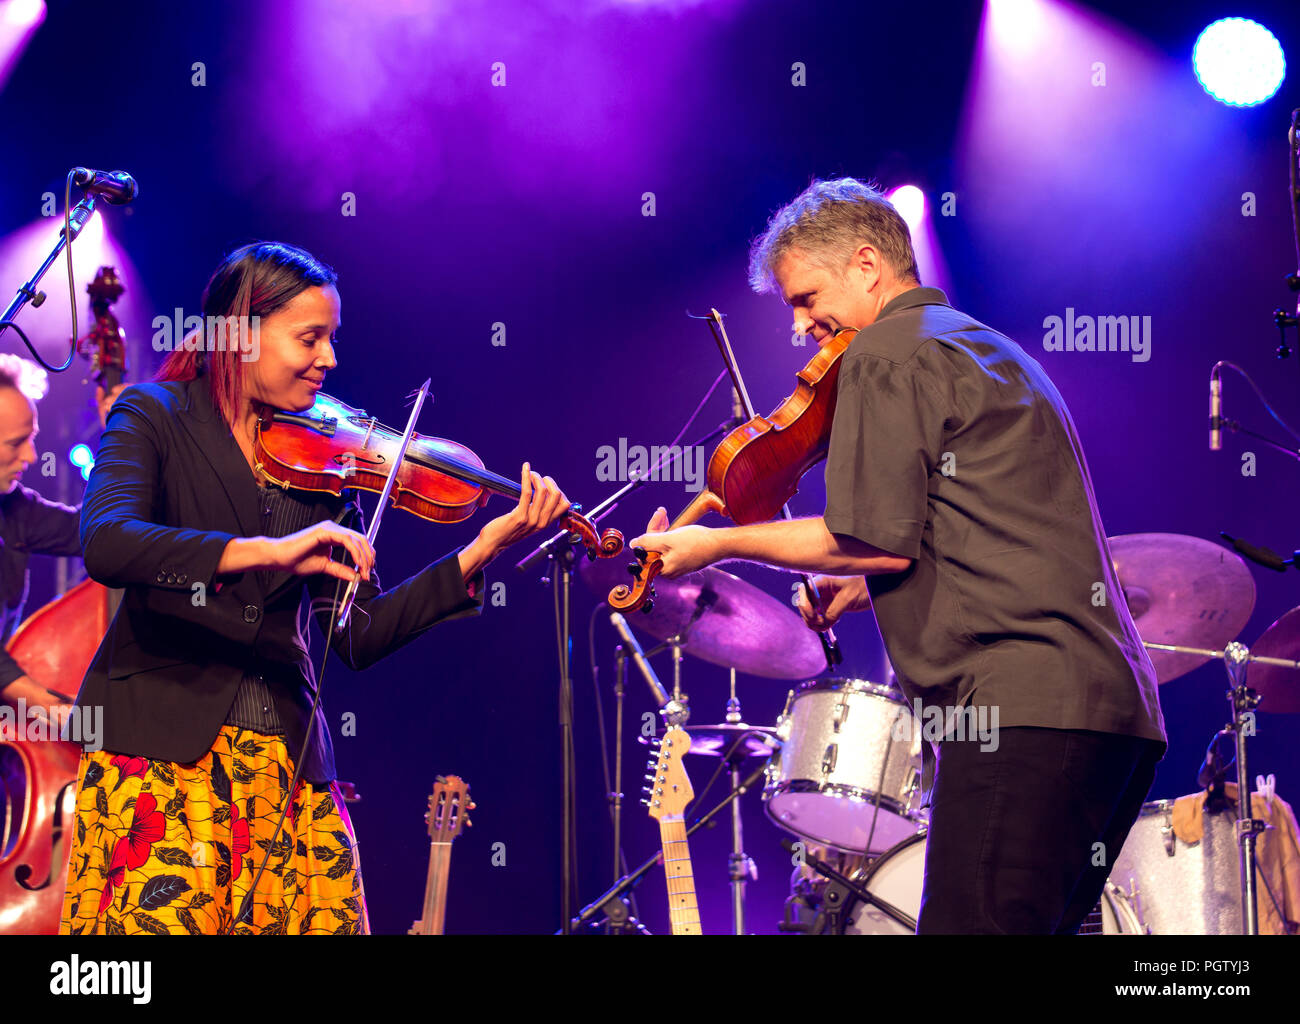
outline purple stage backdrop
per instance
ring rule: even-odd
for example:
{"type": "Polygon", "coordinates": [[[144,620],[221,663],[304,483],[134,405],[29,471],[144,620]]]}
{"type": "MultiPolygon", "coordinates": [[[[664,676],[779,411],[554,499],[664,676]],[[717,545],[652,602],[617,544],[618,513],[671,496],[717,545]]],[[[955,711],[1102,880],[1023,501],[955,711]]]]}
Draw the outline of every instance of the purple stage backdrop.
{"type": "MultiPolygon", "coordinates": [[[[1300,357],[1278,362],[1271,310],[1295,301],[1281,279],[1295,265],[1285,178],[1286,125],[1299,96],[1294,72],[1271,101],[1246,109],[1215,103],[1192,75],[1190,49],[1203,26],[1226,13],[1257,18],[1300,58],[1300,24],[1284,0],[1234,8],[1204,2],[1074,5],[1051,2],[887,5],[761,0],[589,0],[468,4],[404,0],[125,5],[109,19],[93,4],[26,4],[32,23],[9,25],[0,56],[7,138],[0,194],[0,290],[11,296],[53,238],[68,167],[125,168],[141,183],[135,203],[102,211],[76,248],[79,322],[87,323],[84,286],[99,264],[116,264],[128,289],[118,308],[137,381],[161,362],[153,340],[179,314],[196,314],[206,275],[230,247],[260,238],[299,244],[338,269],[344,324],[327,390],[391,423],[404,424],[407,393],[431,376],[433,398],[419,429],[469,444],[495,472],[514,477],[525,459],[590,508],[616,488],[604,450],[667,444],[686,424],[722,368],[701,313],[722,310],[752,397],[762,412],[789,394],[813,344],[793,334],[789,309],[746,285],[747,246],[771,213],[817,177],[851,175],[921,190],[913,227],[925,284],[940,283],[955,305],[1020,342],[1060,387],[1084,444],[1108,535],[1168,532],[1215,539],[1221,529],[1288,553],[1300,546],[1300,466],[1261,443],[1230,434],[1221,453],[1206,449],[1209,368],[1225,358],[1248,370],[1283,419],[1300,424],[1300,357]],[[1121,318],[1132,329],[1128,351],[1080,351],[1056,342],[1090,318],[1121,318]]],[[[473,786],[475,826],[453,846],[449,933],[548,933],[560,927],[561,773],[554,604],[542,571],[516,572],[507,556],[488,570],[490,597],[481,617],[438,627],[363,674],[332,661],[324,696],[341,775],[363,796],[353,807],[373,930],[403,933],[420,911],[428,846],[422,815],[435,774],[457,773],[473,786]]],[[[574,584],[572,661],[576,712],[578,905],[610,884],[614,862],[598,713],[612,745],[613,632],[597,592],[574,584]]],[[[1171,743],[1149,799],[1191,793],[1204,745],[1227,716],[1224,670],[1211,663],[1161,688],[1171,743]]],[[[80,361],[41,402],[39,451],[54,453],[55,473],[26,479],[49,497],[78,503],[83,482],[66,453],[98,430],[80,361]]],[[[748,888],[748,932],[775,933],[790,886],[791,858],[755,792],[742,798],[746,846],[759,872],[748,888]]],[[[500,498],[471,522],[447,528],[391,512],[376,545],[388,586],[470,539],[500,498]]],[[[653,702],[635,675],[627,683],[623,845],[631,865],[658,849],[658,830],[636,801],[646,749],[634,741],[653,702]]],[[[729,931],[728,817],[690,843],[705,932],[729,931]]],[[[1295,716],[1261,713],[1251,768],[1276,775],[1280,795],[1300,800],[1295,716]]],[[[50,299],[19,318],[46,361],[63,360],[70,323],[62,262],[43,281],[50,299]]],[[[633,537],[660,503],[676,514],[701,482],[686,475],[646,487],[605,522],[633,537]]],[[[1300,601],[1300,575],[1253,570],[1258,593],[1244,643],[1300,601]]],[[[883,682],[885,656],[871,616],[841,625],[846,675],[883,682]]],[[[728,671],[687,657],[683,674],[697,723],[723,719],[728,671]]],[[[737,689],[748,722],[772,725],[793,682],[741,674],[737,689]]],[[[1226,414],[1263,433],[1285,437],[1238,375],[1225,377],[1226,414]]],[[[653,933],[669,931],[663,872],[655,868],[637,892],[639,915],[653,933]]],[[[29,610],[55,595],[60,582],[53,559],[34,559],[29,610]]],[[[791,577],[745,564],[728,568],[788,603],[791,577]]],[[[686,436],[694,439],[731,415],[728,388],[717,389],[686,436]]],[[[796,515],[822,512],[825,484],[815,469],[791,504],[796,515]]],[[[698,793],[716,762],[687,761],[698,793]]],[[[0,348],[23,351],[12,331],[0,348]]]]}

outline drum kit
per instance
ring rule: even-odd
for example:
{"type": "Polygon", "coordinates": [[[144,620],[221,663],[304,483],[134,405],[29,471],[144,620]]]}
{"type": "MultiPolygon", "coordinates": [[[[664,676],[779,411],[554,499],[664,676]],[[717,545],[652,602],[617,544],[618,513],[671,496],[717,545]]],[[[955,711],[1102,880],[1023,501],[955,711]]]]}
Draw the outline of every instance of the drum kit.
{"type": "MultiPolygon", "coordinates": [[[[791,607],[729,573],[713,567],[674,581],[660,580],[654,608],[635,623],[662,644],[643,653],[620,616],[613,616],[625,643],[618,650],[621,683],[624,656],[636,661],[667,713],[691,735],[689,755],[719,757],[731,777],[733,844],[731,871],[734,934],[744,934],[744,886],[754,867],[744,851],[737,795],[746,791],[741,766],[764,758],[762,802],[768,819],[795,838],[785,843],[797,862],[780,931],[809,934],[913,934],[919,911],[924,872],[928,809],[921,807],[921,730],[908,727],[913,711],[895,683],[817,675],[826,665],[818,639],[791,607]],[[689,700],[680,687],[683,654],[732,669],[725,722],[689,725],[689,700]],[[799,679],[774,726],[752,726],[743,721],[735,683],[737,671],[770,678],[799,679]],[[645,655],[672,650],[672,693],[655,678],[645,655]]],[[[1235,739],[1235,754],[1208,754],[1198,784],[1220,799],[1206,805],[1202,838],[1191,842],[1174,834],[1172,800],[1145,803],[1094,909],[1079,934],[1242,934],[1256,931],[1254,844],[1266,824],[1252,818],[1248,803],[1241,816],[1222,799],[1227,772],[1235,767],[1239,791],[1246,791],[1246,740],[1254,731],[1254,710],[1300,713],[1300,607],[1286,613],[1264,632],[1252,650],[1235,641],[1255,608],[1255,584],[1241,556],[1214,543],[1185,535],[1151,533],[1111,537],[1109,548],[1132,615],[1162,686],[1217,657],[1224,661],[1231,683],[1232,722],[1213,740],[1235,739]]],[[[594,561],[582,574],[598,594],[620,580],[621,567],[594,561]]]]}

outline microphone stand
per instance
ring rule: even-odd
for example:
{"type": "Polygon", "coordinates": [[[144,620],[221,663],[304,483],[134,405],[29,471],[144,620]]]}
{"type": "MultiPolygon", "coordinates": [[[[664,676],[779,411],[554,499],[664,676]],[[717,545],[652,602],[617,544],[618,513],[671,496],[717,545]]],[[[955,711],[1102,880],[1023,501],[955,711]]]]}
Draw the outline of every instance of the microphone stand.
{"type": "Polygon", "coordinates": [[[622,644],[616,646],[615,700],[616,708],[615,735],[615,759],[613,791],[609,795],[613,819],[613,858],[614,862],[613,877],[616,883],[622,867],[620,859],[621,844],[621,809],[622,793],[621,782],[622,760],[622,730],[624,710],[626,655],[622,644]]]}
{"type": "Polygon", "coordinates": [[[560,587],[556,594],[556,603],[560,681],[559,707],[562,759],[562,868],[563,874],[561,891],[562,921],[569,922],[577,878],[576,863],[576,769],[573,740],[573,696],[570,669],[571,639],[570,621],[571,585],[575,555],[573,542],[569,537],[569,543],[558,546],[552,554],[554,568],[558,570],[560,587]]]}
{"type": "MultiPolygon", "coordinates": [[[[541,578],[544,583],[559,583],[556,593],[556,621],[560,679],[559,708],[562,756],[562,881],[561,886],[562,934],[572,934],[572,890],[576,888],[576,764],[574,756],[572,727],[573,715],[572,682],[570,672],[570,630],[571,584],[575,555],[573,534],[562,530],[540,545],[518,562],[515,567],[522,573],[544,557],[554,563],[550,576],[541,578]]],[[[633,479],[595,507],[589,517],[595,524],[615,510],[624,496],[650,482],[658,482],[659,470],[675,463],[689,447],[702,446],[735,426],[727,420],[688,446],[680,447],[675,455],[666,455],[646,475],[633,479]]]]}
{"type": "MultiPolygon", "coordinates": [[[[1297,263],[1296,270],[1286,276],[1285,280],[1291,291],[1300,293],[1300,107],[1291,113],[1291,125],[1288,134],[1289,150],[1288,157],[1289,181],[1292,204],[1293,226],[1297,263]]],[[[1300,328],[1300,298],[1297,298],[1296,315],[1289,314],[1279,306],[1273,311],[1272,319],[1280,334],[1280,340],[1275,352],[1278,359],[1290,357],[1291,349],[1287,336],[1287,328],[1300,328]]]]}
{"type": "MultiPolygon", "coordinates": [[[[30,349],[31,345],[13,321],[14,317],[30,302],[39,309],[46,297],[45,293],[37,290],[37,285],[70,241],[77,238],[94,211],[94,197],[88,195],[81,199],[68,214],[68,224],[61,229],[53,248],[30,279],[18,288],[14,298],[0,316],[0,335],[10,326],[14,326],[30,349]]],[[[70,352],[69,363],[72,357],[70,352]]]]}

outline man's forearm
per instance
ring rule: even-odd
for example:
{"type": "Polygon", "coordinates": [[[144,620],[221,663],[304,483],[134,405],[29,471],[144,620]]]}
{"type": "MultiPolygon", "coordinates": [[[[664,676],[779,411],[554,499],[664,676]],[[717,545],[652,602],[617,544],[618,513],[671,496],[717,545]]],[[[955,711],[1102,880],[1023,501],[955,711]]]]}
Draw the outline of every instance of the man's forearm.
{"type": "Polygon", "coordinates": [[[743,559],[795,571],[836,575],[873,575],[904,571],[910,564],[910,560],[893,555],[849,537],[830,533],[820,517],[718,529],[714,531],[720,554],[718,560],[743,559]]]}

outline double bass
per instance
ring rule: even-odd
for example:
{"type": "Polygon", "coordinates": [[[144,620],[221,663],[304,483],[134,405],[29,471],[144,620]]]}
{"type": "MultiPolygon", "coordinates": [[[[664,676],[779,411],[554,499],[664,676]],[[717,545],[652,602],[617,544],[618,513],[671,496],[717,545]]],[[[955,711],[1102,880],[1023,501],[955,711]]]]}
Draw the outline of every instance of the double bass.
{"type": "MultiPolygon", "coordinates": [[[[18,735],[0,740],[0,779],[5,801],[0,822],[0,934],[54,934],[58,932],[75,823],[76,787],[80,745],[54,738],[32,742],[18,735]]],[[[16,630],[5,648],[33,681],[60,696],[74,698],[119,604],[121,594],[87,578],[33,613],[16,630]]],[[[113,267],[102,267],[87,288],[96,322],[77,344],[78,351],[91,360],[92,375],[108,394],[122,379],[126,371],[124,334],[110,307],[125,291],[113,267]]]]}

